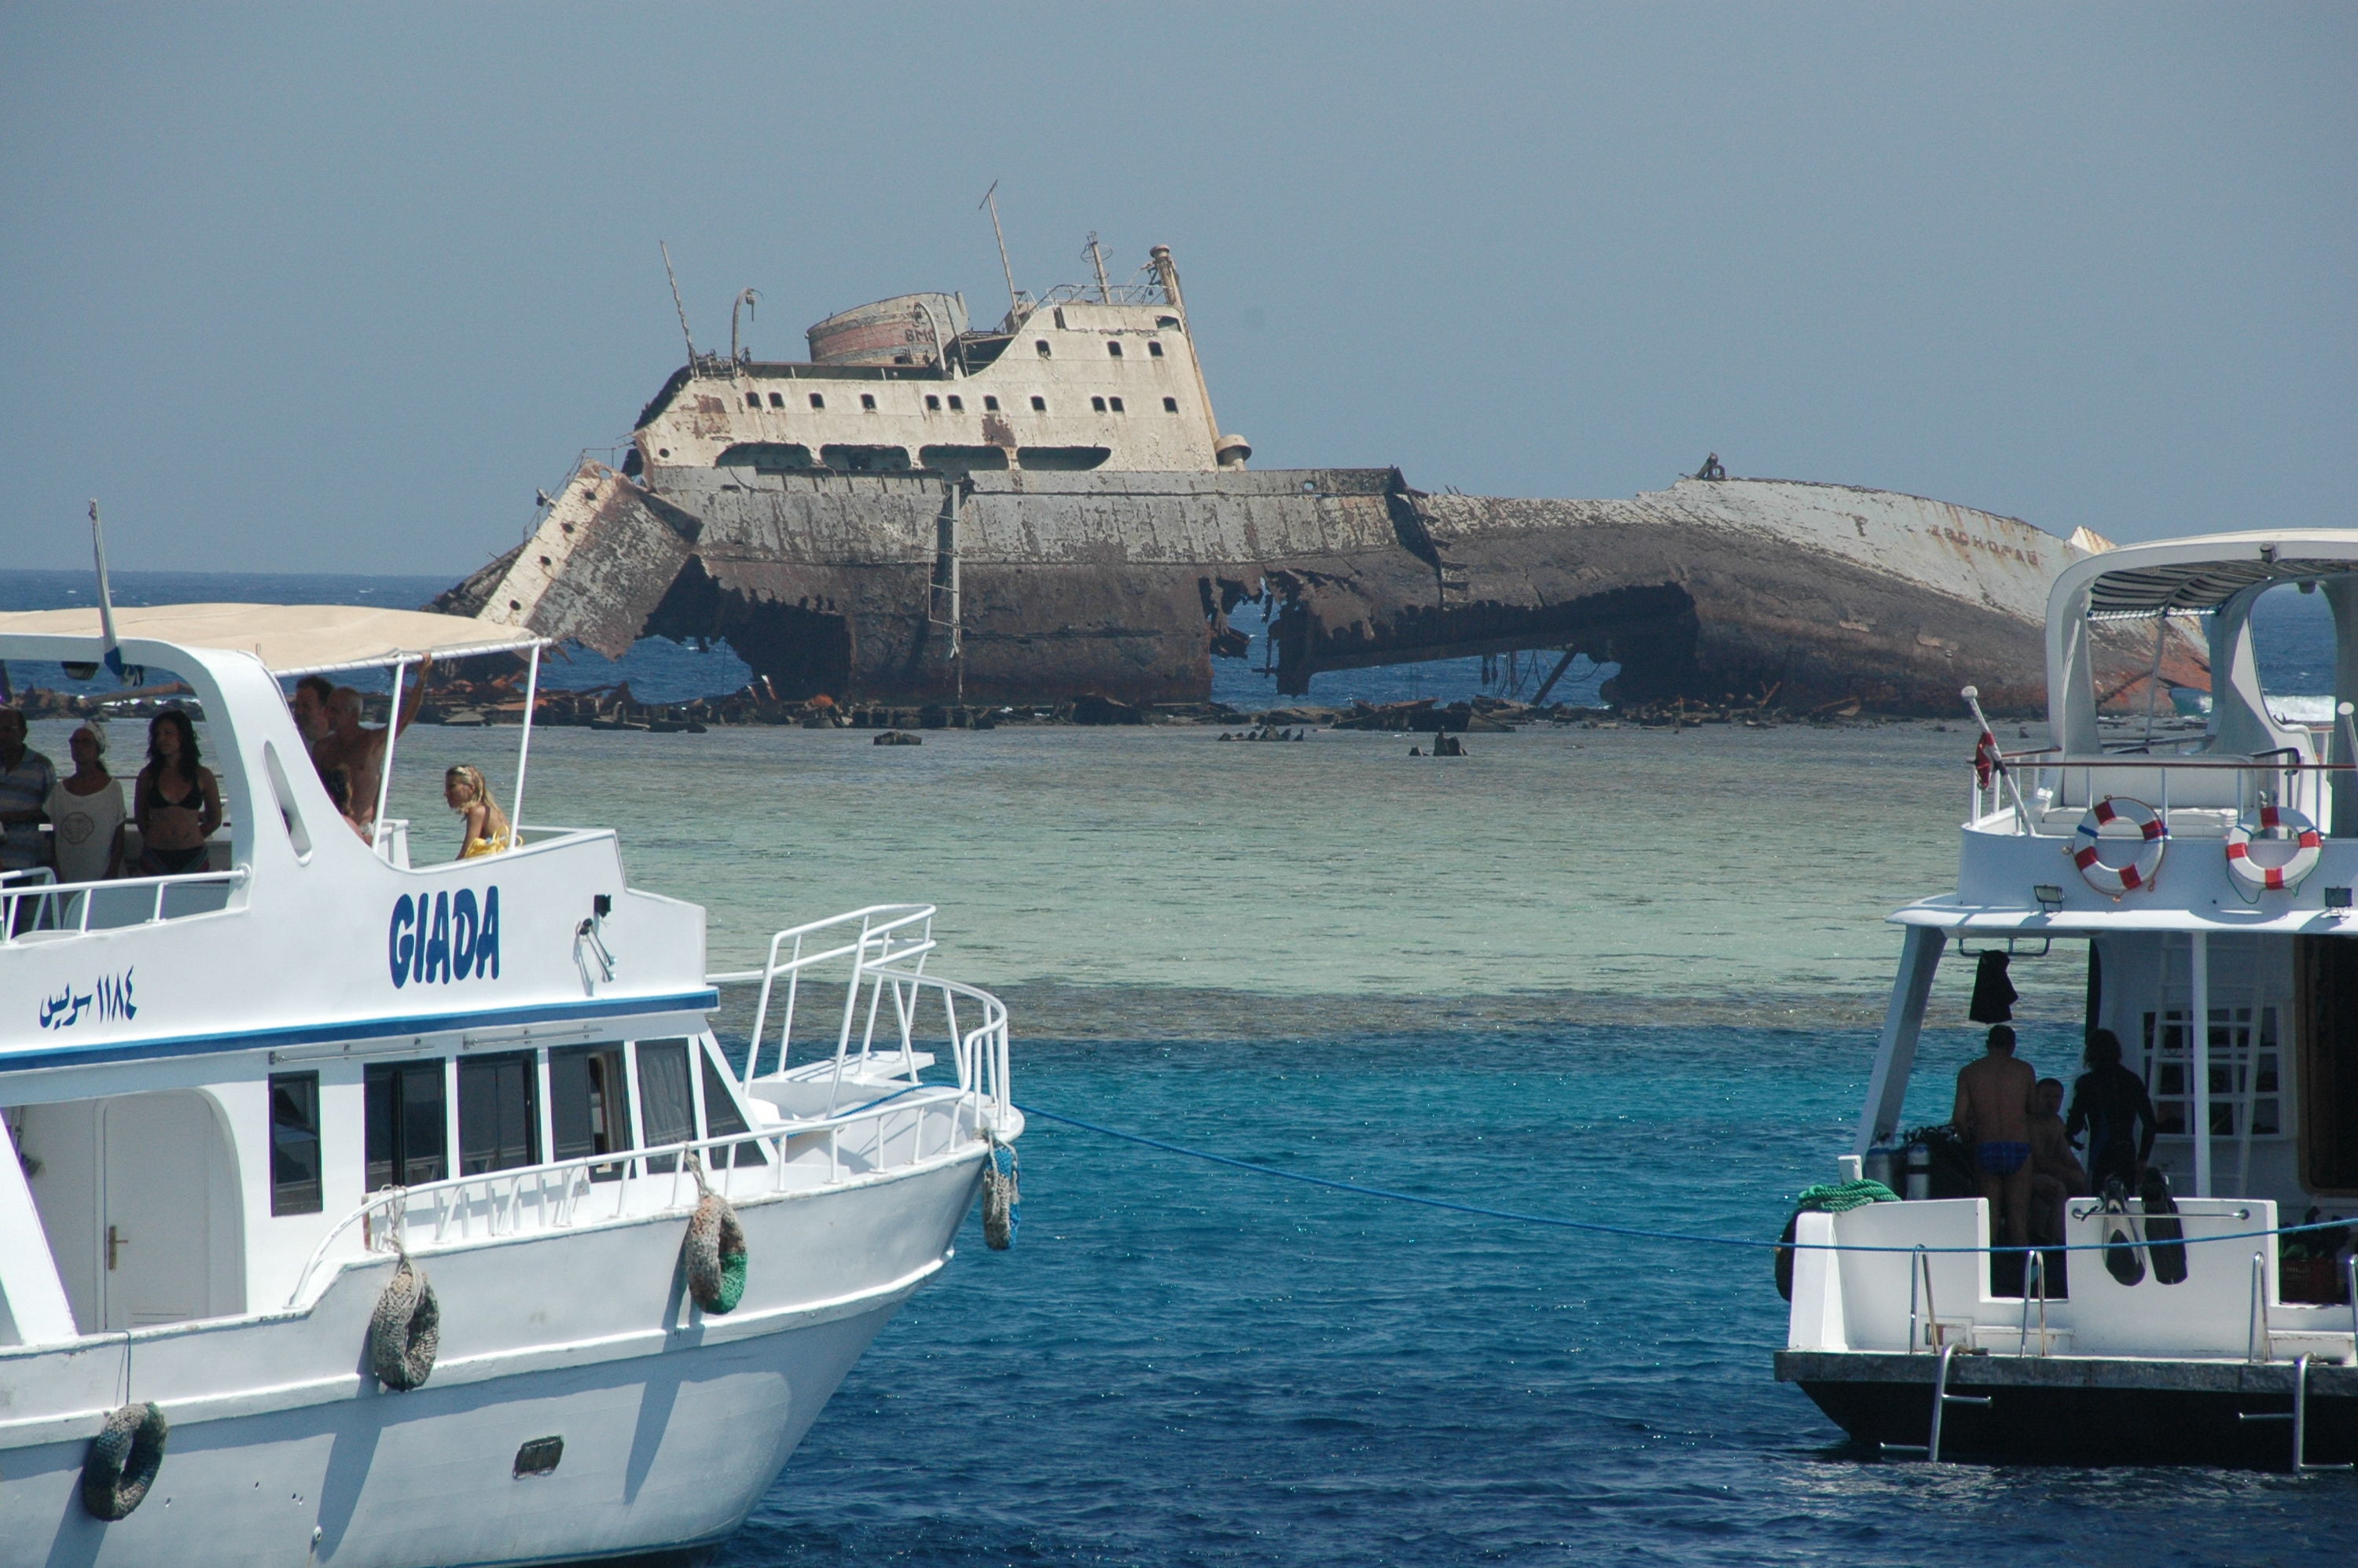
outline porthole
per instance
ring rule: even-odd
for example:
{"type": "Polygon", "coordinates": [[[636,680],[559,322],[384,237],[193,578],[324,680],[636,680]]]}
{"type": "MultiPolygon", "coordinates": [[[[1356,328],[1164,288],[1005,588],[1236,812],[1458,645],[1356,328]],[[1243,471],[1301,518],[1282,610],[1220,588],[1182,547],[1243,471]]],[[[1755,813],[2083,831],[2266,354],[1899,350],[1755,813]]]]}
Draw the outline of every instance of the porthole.
{"type": "Polygon", "coordinates": [[[1158,341],[1149,341],[1147,347],[1150,357],[1158,358],[1163,357],[1163,347],[1158,341]]]}
{"type": "Polygon", "coordinates": [[[948,399],[948,408],[954,412],[963,412],[963,404],[962,397],[957,395],[949,395],[948,399]]]}
{"type": "Polygon", "coordinates": [[[985,410],[990,412],[998,412],[1001,408],[1000,402],[996,395],[986,395],[984,401],[985,410]]]}
{"type": "Polygon", "coordinates": [[[1045,398],[1040,395],[1034,395],[1030,398],[1031,406],[1033,411],[1046,413],[1048,406],[1045,398]]]}
{"type": "Polygon", "coordinates": [[[1038,356],[1044,359],[1051,357],[1052,351],[1050,342],[1046,340],[1035,340],[1035,351],[1038,356]]]}
{"type": "Polygon", "coordinates": [[[936,395],[926,395],[925,398],[925,406],[927,412],[939,412],[941,408],[941,401],[939,396],[936,395]]]}
{"type": "Polygon", "coordinates": [[[1108,411],[1107,400],[1102,396],[1093,396],[1091,400],[1093,412],[1102,414],[1108,411]]]}
{"type": "Polygon", "coordinates": [[[826,407],[823,394],[813,393],[808,395],[808,403],[810,407],[815,410],[822,410],[826,407]]]}
{"type": "Polygon", "coordinates": [[[1120,341],[1109,340],[1107,344],[1110,357],[1118,359],[1123,357],[1123,349],[1120,341]]]}
{"type": "Polygon", "coordinates": [[[758,408],[762,406],[761,394],[750,391],[745,394],[745,400],[748,407],[758,408]]]}
{"type": "Polygon", "coordinates": [[[774,409],[783,409],[785,401],[781,394],[773,392],[768,395],[770,406],[774,409]]]}
{"type": "Polygon", "coordinates": [[[863,411],[872,412],[876,410],[877,406],[874,395],[871,394],[861,394],[860,398],[860,406],[863,411]]]}
{"type": "Polygon", "coordinates": [[[1115,396],[1109,399],[1109,406],[1112,413],[1119,415],[1125,412],[1123,401],[1120,396],[1115,396]]]}
{"type": "Polygon", "coordinates": [[[1163,400],[1163,406],[1165,412],[1175,414],[1179,411],[1178,403],[1175,397],[1166,395],[1163,400]]]}

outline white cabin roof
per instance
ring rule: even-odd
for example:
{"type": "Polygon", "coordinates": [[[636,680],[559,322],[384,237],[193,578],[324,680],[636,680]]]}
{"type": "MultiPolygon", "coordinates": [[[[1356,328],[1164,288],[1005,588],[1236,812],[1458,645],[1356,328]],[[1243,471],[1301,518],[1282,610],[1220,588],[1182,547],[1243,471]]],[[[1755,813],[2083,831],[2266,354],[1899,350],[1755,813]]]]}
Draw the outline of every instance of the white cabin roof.
{"type": "Polygon", "coordinates": [[[2058,579],[2050,600],[2050,615],[2070,614],[2075,600],[2084,596],[2086,615],[2093,620],[2215,611],[2246,589],[2267,584],[2320,579],[2358,571],[2358,529],[2300,529],[2216,535],[2119,547],[2075,564],[2058,579]]]}
{"type": "MultiPolygon", "coordinates": [[[[422,656],[454,658],[528,649],[547,640],[523,629],[438,613],[361,606],[212,603],[117,608],[113,611],[116,636],[184,647],[250,653],[277,677],[377,666],[422,656]]],[[[25,637],[84,639],[94,661],[103,636],[99,611],[93,607],[0,614],[0,641],[25,637]]],[[[34,655],[72,660],[74,653],[45,648],[34,655]]]]}

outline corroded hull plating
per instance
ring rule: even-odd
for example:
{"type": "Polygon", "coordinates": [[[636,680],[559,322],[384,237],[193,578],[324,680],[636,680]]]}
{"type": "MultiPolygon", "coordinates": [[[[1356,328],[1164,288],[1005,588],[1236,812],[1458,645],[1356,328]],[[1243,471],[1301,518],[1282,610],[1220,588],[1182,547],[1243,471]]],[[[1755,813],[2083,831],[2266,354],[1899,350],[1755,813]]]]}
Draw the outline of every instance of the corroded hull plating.
{"type": "MultiPolygon", "coordinates": [[[[723,636],[784,697],[1038,702],[1092,693],[1139,703],[1205,700],[1214,655],[1243,651],[1227,612],[1268,592],[1280,691],[1303,694],[1320,672],[1522,649],[1572,649],[1622,668],[1606,695],[1616,702],[1773,703],[1792,711],[1850,701],[1885,712],[1952,712],[1959,687],[1976,683],[1992,711],[2031,714],[2043,703],[2042,613],[2049,584],[2081,551],[2020,521],[1891,492],[1776,481],[1688,481],[1626,501],[1538,501],[1423,494],[1390,470],[971,474],[952,506],[946,477],[653,466],[639,479],[585,464],[532,539],[446,595],[437,608],[519,624],[617,654],[640,635],[723,636]]],[[[2143,702],[2153,643],[2134,633],[2098,650],[2116,698],[2143,702]]],[[[2173,637],[2160,666],[2165,681],[2208,687],[2198,648],[2173,637]]]]}

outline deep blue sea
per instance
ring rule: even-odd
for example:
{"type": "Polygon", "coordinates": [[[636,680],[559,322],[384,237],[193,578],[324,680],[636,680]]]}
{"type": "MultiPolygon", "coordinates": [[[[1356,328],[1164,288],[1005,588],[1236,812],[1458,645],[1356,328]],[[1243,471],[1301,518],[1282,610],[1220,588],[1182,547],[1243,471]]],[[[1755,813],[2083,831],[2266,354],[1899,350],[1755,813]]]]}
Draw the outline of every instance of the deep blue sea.
{"type": "MultiPolygon", "coordinates": [[[[1509,1209],[1765,1239],[1848,1143],[1896,943],[1880,914],[1950,875],[1970,741],[1962,725],[1532,732],[1481,739],[1462,768],[1408,761],[1401,737],[1321,733],[1300,746],[1222,746],[1197,730],[937,731],[923,749],[878,751],[854,732],[723,729],[695,738],[551,730],[534,741],[532,819],[620,826],[633,882],[707,903],[719,964],[775,926],[880,897],[939,901],[946,971],[1009,992],[1019,1100],[1052,1111],[1294,1170],[1509,1209]]],[[[1762,1251],[1605,1239],[1315,1190],[1110,1141],[1039,1119],[1022,1140],[1023,1227],[1013,1252],[990,1253],[970,1222],[953,1264],[883,1331],[720,1562],[731,1568],[1113,1564],[1330,1568],[1336,1564],[2292,1564],[2358,1558],[2358,1483],[2350,1476],[1943,1466],[1872,1459],[1769,1372],[1785,1319],[1762,1251]]],[[[243,598],[417,604],[445,584],[434,579],[200,578],[121,573],[125,602],[243,598]]],[[[549,678],[673,698],[730,689],[744,676],[733,656],[648,643],[616,664],[579,654],[549,678]]],[[[2320,600],[2279,596],[2262,622],[2263,673],[2273,690],[2318,693],[2331,677],[2320,600]]],[[[1961,966],[1942,971],[1909,1112],[1940,1119],[1953,1067],[1973,1053],[1961,966]]],[[[418,727],[402,745],[419,771],[395,776],[395,808],[443,835],[431,789],[448,761],[499,762],[488,732],[418,727]]],[[[2022,963],[2025,1056],[2068,1059],[2079,968],[2022,963]]],[[[1483,690],[1478,662],[1322,679],[1315,701],[1483,690]]],[[[78,575],[0,572],[0,609],[89,602],[78,575]]],[[[1247,708],[1275,700],[1268,677],[1223,662],[1220,696],[1247,708]]]]}

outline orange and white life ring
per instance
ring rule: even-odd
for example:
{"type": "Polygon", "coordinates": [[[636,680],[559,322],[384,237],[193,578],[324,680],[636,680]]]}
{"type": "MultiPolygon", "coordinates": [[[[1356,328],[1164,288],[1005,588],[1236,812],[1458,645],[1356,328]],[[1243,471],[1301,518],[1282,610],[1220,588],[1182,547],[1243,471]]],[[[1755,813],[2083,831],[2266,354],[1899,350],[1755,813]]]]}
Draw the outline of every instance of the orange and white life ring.
{"type": "Polygon", "coordinates": [[[2254,890],[2280,890],[2295,887],[2314,869],[2321,855],[2321,838],[2314,823],[2299,810],[2290,807],[2265,806],[2241,816],[2226,837],[2226,853],[2229,871],[2238,881],[2254,890]],[[2263,834],[2288,838],[2296,844],[2294,853],[2282,866],[2263,867],[2251,859],[2248,850],[2253,837],[2263,834]]]}
{"type": "Polygon", "coordinates": [[[2169,839],[2168,827],[2158,813],[2144,803],[2128,797],[2105,797],[2086,812],[2076,828],[2072,858],[2084,880],[2099,892],[2116,899],[2132,891],[2151,887],[2159,869],[2169,839]],[[2099,858],[2098,844],[2105,838],[2104,828],[2117,823],[2135,827],[2143,845],[2126,866],[2112,867],[2099,858]]]}

